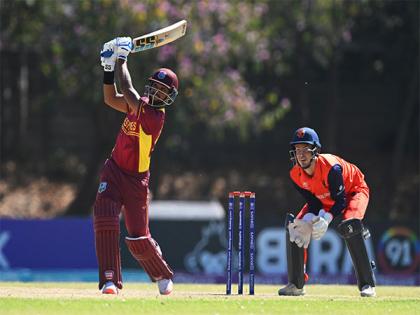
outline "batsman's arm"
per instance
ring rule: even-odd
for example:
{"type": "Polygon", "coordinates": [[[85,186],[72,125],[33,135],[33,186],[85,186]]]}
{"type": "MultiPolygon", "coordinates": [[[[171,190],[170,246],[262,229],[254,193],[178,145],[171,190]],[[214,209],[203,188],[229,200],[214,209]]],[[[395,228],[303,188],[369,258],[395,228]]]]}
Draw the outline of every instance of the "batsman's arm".
{"type": "Polygon", "coordinates": [[[121,59],[117,59],[116,65],[117,71],[117,76],[120,83],[120,88],[123,94],[123,96],[131,111],[137,112],[140,102],[140,96],[133,86],[132,83],[131,76],[128,69],[126,60],[121,59]]]}
{"type": "Polygon", "coordinates": [[[123,95],[119,93],[118,92],[116,86],[114,82],[114,72],[104,72],[104,73],[103,95],[105,104],[121,112],[126,113],[127,113],[128,109],[128,106],[123,95]]]}

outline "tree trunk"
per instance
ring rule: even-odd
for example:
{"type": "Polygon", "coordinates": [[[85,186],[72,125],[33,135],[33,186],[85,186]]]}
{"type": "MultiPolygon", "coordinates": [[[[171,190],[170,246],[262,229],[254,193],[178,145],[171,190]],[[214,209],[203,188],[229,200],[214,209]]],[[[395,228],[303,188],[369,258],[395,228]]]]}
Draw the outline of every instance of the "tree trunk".
{"type": "MultiPolygon", "coordinates": [[[[327,106],[327,110],[326,133],[324,136],[326,139],[326,146],[329,152],[335,153],[337,149],[337,145],[336,141],[337,137],[337,129],[339,117],[338,113],[339,99],[338,101],[339,79],[338,68],[340,49],[340,40],[339,35],[333,34],[330,43],[332,47],[332,52],[330,68],[329,75],[330,81],[329,94],[327,106]]],[[[334,29],[337,30],[337,33],[341,34],[340,29],[339,21],[337,19],[337,10],[336,3],[334,0],[332,8],[332,15],[331,19],[333,24],[334,29]]]]}
{"type": "Polygon", "coordinates": [[[305,30],[309,24],[308,22],[311,11],[311,1],[306,1],[308,2],[303,2],[302,8],[305,12],[305,21],[306,25],[301,29],[297,29],[296,40],[297,62],[297,68],[298,102],[297,102],[300,109],[301,119],[301,125],[307,125],[310,121],[310,108],[308,104],[308,90],[306,87],[305,83],[308,79],[307,78],[308,74],[307,73],[306,51],[310,51],[310,47],[305,47],[303,40],[303,35],[305,30]]]}
{"type": "Polygon", "coordinates": [[[407,92],[407,97],[404,104],[402,116],[397,135],[393,154],[392,175],[392,188],[391,210],[389,215],[391,220],[392,219],[400,218],[405,215],[400,211],[399,207],[401,203],[403,191],[400,187],[401,183],[401,172],[404,161],[405,146],[409,145],[408,139],[409,137],[409,128],[412,117],[415,113],[415,107],[419,105],[418,92],[419,81],[418,80],[418,61],[416,64],[413,68],[413,73],[407,92]]]}
{"type": "Polygon", "coordinates": [[[338,103],[339,105],[338,96],[338,80],[337,53],[338,53],[336,48],[334,48],[331,65],[330,72],[330,91],[327,109],[328,116],[326,129],[326,133],[324,136],[326,139],[326,146],[329,152],[336,152],[337,148],[336,140],[338,121],[339,117],[338,112],[338,103]]]}
{"type": "Polygon", "coordinates": [[[93,205],[95,198],[98,185],[98,171],[103,163],[104,162],[103,147],[106,146],[109,136],[105,128],[101,128],[107,121],[106,113],[103,108],[97,106],[92,112],[92,120],[95,132],[95,136],[91,149],[91,155],[87,167],[86,173],[80,181],[76,197],[66,211],[65,215],[72,216],[83,216],[91,214],[93,205]]]}
{"type": "Polygon", "coordinates": [[[19,141],[18,145],[19,149],[19,158],[23,160],[26,155],[26,147],[28,124],[28,99],[29,77],[29,72],[28,68],[27,55],[24,51],[20,51],[20,62],[19,81],[18,85],[19,91],[19,141]]]}

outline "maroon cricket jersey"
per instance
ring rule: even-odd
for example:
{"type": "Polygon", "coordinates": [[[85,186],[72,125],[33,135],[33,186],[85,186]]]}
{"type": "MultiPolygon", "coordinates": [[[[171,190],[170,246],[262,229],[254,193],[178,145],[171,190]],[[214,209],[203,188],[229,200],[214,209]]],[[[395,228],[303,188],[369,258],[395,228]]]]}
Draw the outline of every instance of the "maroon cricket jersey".
{"type": "Polygon", "coordinates": [[[128,112],[122,125],[112,152],[111,157],[119,167],[123,170],[134,173],[141,173],[149,171],[151,154],[163,128],[165,116],[165,110],[151,107],[148,103],[148,98],[142,97],[140,101],[140,106],[138,112],[128,112]]]}

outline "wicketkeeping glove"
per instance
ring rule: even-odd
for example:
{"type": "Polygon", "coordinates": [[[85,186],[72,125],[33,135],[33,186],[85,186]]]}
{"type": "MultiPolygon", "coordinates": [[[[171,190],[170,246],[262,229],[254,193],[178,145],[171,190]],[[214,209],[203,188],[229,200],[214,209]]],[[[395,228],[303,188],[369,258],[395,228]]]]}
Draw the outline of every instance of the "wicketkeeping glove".
{"type": "Polygon", "coordinates": [[[312,234],[312,238],[316,240],[317,240],[321,239],[326,232],[331,221],[332,221],[333,217],[331,213],[327,212],[323,209],[322,208],[319,212],[318,216],[315,217],[312,222],[313,222],[312,229],[313,227],[312,234]]]}
{"type": "Polygon", "coordinates": [[[299,219],[295,219],[294,222],[290,223],[288,227],[289,231],[290,239],[291,242],[295,242],[299,248],[300,247],[308,248],[310,242],[312,231],[312,223],[304,220],[299,219]]]}
{"type": "Polygon", "coordinates": [[[116,58],[115,47],[116,49],[116,40],[114,39],[104,44],[102,49],[100,53],[101,60],[101,64],[106,72],[110,72],[114,71],[116,58]]]}
{"type": "Polygon", "coordinates": [[[116,38],[117,58],[120,59],[127,60],[128,56],[128,55],[131,51],[132,47],[133,46],[131,37],[118,37],[116,38]]]}

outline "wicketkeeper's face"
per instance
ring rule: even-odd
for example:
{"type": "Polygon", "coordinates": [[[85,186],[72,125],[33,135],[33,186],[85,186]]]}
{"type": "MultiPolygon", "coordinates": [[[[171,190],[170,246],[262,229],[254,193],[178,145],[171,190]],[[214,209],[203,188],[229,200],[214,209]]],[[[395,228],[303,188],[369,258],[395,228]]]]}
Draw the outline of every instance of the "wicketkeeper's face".
{"type": "Polygon", "coordinates": [[[312,162],[313,153],[312,146],[307,144],[296,144],[295,147],[295,153],[296,159],[299,164],[302,168],[307,168],[312,162]]]}

